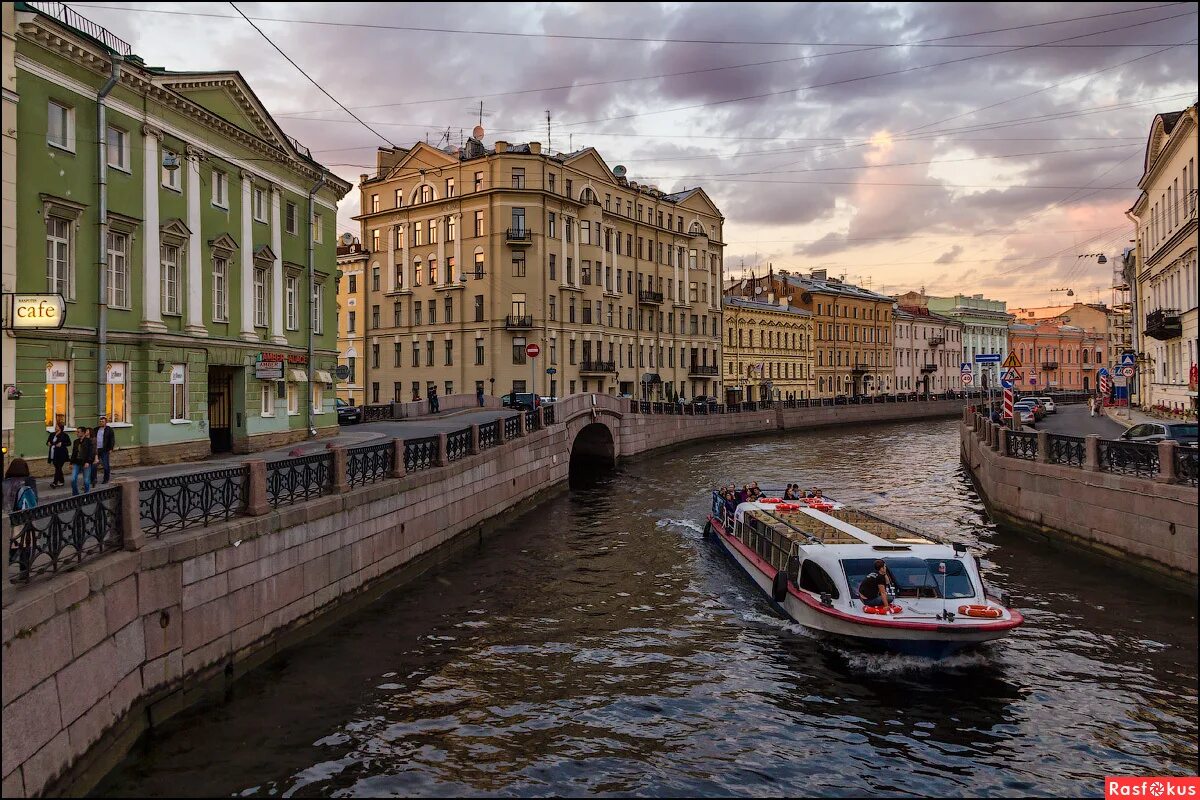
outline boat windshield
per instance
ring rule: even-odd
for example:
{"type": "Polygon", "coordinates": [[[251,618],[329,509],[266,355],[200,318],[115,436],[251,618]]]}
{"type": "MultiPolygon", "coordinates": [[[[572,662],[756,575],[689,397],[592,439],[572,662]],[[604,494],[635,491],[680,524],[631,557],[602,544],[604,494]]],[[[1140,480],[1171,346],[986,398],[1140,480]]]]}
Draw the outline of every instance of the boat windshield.
{"type": "MultiPolygon", "coordinates": [[[[907,557],[905,558],[883,558],[896,584],[897,597],[921,597],[934,598],[945,597],[951,599],[973,598],[975,593],[968,573],[963,563],[956,559],[924,559],[907,557]],[[945,564],[945,574],[940,574],[939,564],[945,564]]],[[[874,558],[845,559],[841,561],[852,595],[857,596],[859,584],[874,570],[874,558]]]]}

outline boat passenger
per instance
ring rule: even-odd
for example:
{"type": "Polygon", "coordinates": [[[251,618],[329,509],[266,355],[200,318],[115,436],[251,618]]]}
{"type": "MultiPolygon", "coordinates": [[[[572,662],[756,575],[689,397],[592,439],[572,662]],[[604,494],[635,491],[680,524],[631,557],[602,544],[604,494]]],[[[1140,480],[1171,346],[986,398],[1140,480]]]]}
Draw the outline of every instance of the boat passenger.
{"type": "Polygon", "coordinates": [[[738,504],[749,501],[749,492],[748,485],[744,484],[740,490],[736,492],[735,498],[738,504]]]}
{"type": "Polygon", "coordinates": [[[883,559],[876,559],[874,563],[874,571],[863,580],[858,588],[858,595],[864,607],[890,607],[888,592],[889,586],[894,594],[895,588],[895,582],[883,559]]]}
{"type": "Polygon", "coordinates": [[[812,498],[820,499],[823,498],[822,490],[814,486],[813,488],[808,496],[812,498]]]}
{"type": "Polygon", "coordinates": [[[750,499],[755,502],[764,496],[759,487],[757,482],[753,482],[750,486],[750,499]]]}

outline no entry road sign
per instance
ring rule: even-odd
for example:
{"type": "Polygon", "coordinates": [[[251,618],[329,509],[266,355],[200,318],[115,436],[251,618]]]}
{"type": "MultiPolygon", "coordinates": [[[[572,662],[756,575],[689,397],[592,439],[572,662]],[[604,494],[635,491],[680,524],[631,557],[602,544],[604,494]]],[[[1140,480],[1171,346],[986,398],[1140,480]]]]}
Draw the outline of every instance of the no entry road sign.
{"type": "Polygon", "coordinates": [[[529,343],[525,349],[526,355],[530,358],[537,358],[540,354],[540,346],[535,343],[529,343]]]}

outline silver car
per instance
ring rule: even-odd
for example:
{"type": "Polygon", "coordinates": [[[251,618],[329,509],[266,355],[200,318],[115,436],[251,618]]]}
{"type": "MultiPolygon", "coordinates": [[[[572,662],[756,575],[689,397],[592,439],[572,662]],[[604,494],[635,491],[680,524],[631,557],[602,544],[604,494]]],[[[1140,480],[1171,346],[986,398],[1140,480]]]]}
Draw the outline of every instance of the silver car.
{"type": "Polygon", "coordinates": [[[1053,399],[1047,396],[1039,397],[1032,398],[1042,404],[1048,414],[1056,414],[1056,407],[1053,399]]]}
{"type": "Polygon", "coordinates": [[[1155,442],[1167,439],[1173,439],[1183,446],[1197,447],[1198,427],[1196,423],[1179,424],[1165,423],[1142,423],[1130,427],[1121,436],[1121,440],[1140,442],[1155,442]]]}

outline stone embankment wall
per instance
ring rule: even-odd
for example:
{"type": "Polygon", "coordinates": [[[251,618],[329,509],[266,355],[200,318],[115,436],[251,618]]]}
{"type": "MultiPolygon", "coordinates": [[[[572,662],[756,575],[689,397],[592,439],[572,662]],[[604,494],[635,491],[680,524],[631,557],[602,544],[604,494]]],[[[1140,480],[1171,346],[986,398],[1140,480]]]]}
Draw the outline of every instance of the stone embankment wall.
{"type": "MultiPolygon", "coordinates": [[[[364,602],[387,586],[415,577],[475,538],[462,535],[550,491],[568,477],[571,449],[580,430],[599,422],[612,434],[614,455],[631,455],[699,439],[820,426],[958,415],[962,401],[760,411],[714,416],[667,416],[630,413],[629,401],[583,394],[555,404],[555,423],[449,464],[351,490],[340,480],[337,493],[287,507],[158,538],[127,535],[125,551],[107,554],[72,571],[17,587],[5,585],[3,616],[3,797],[21,797],[53,792],[86,793],[144,732],[338,615],[334,609],[364,602]]],[[[139,519],[135,492],[123,496],[125,518],[139,519]]]]}
{"type": "Polygon", "coordinates": [[[1002,428],[988,424],[975,425],[968,416],[961,425],[961,455],[995,520],[1058,542],[1074,544],[1112,556],[1129,565],[1153,571],[1194,592],[1197,584],[1197,491],[1196,487],[1100,471],[1093,465],[1069,466],[1006,456],[1002,428]]]}

